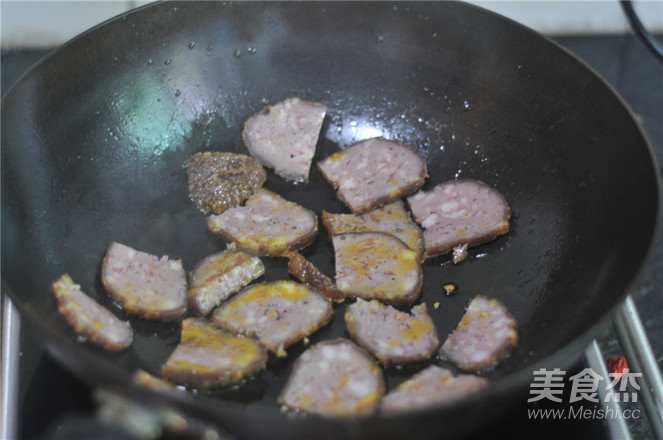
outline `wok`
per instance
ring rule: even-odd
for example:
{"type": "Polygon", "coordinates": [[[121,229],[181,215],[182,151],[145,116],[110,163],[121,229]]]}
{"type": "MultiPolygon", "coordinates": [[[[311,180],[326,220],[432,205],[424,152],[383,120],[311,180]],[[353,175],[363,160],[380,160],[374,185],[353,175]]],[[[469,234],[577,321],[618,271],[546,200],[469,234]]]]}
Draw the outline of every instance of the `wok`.
{"type": "MultiPolygon", "coordinates": [[[[93,386],[112,389],[149,404],[169,404],[191,415],[216,422],[240,438],[429,437],[464,434],[498,416],[531,381],[533,369],[563,367],[573,361],[623,298],[647,256],[657,221],[658,181],[651,150],[627,108],[615,93],[583,64],[549,40],[517,24],[467,4],[453,2],[249,3],[156,3],[108,21],[69,42],[41,61],[11,90],[2,102],[2,284],[28,324],[38,329],[53,356],[93,386]],[[342,420],[283,415],[274,402],[304,344],[292,346],[286,359],[270,359],[267,370],[237,386],[208,395],[164,396],[134,388],[130,376],[138,367],[156,374],[178,341],[180,324],[151,322],[128,316],[110,300],[99,282],[100,262],[111,240],[148,252],[183,259],[186,269],[224,245],[206,229],[204,218],[188,199],[184,161],[192,153],[209,149],[247,153],[241,141],[242,122],[263,106],[293,96],[322,102],[329,108],[314,160],[362,139],[380,135],[412,145],[427,157],[430,176],[423,189],[452,178],[478,178],[503,192],[513,211],[511,233],[471,250],[468,262],[454,266],[446,256],[425,261],[423,302],[441,304],[432,314],[442,339],[455,327],[469,299],[478,294],[499,298],[520,324],[520,344],[507,359],[485,374],[492,382],[486,390],[461,402],[395,416],[342,420]],[[120,317],[129,319],[136,333],[133,346],[125,351],[111,354],[79,340],[58,313],[49,285],[64,272],[120,317]],[[449,281],[460,286],[456,296],[444,297],[440,286],[449,281]]],[[[308,184],[293,185],[270,173],[265,187],[316,211],[346,212],[331,188],[315,169],[308,184]]],[[[328,275],[333,274],[333,252],[328,238],[323,235],[303,253],[328,275]]],[[[332,324],[311,336],[311,343],[345,335],[341,305],[332,324]]],[[[384,369],[389,389],[427,365],[384,369]]],[[[265,281],[288,278],[285,259],[266,259],[265,281]]]]}

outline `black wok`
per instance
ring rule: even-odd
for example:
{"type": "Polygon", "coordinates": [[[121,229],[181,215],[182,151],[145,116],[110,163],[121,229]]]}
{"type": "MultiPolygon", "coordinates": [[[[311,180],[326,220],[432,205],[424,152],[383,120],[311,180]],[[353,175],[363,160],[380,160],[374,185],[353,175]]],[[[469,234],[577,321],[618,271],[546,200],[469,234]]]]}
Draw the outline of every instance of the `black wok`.
{"type": "MultiPolygon", "coordinates": [[[[241,438],[427,437],[465,433],[496,416],[514,395],[529,384],[534,369],[564,367],[578,354],[621,301],[647,255],[657,221],[658,180],[651,152],[628,110],[608,86],[568,53],[539,35],[495,15],[461,3],[190,3],[159,3],[114,19],[76,38],[47,57],[12,89],[2,103],[2,285],[29,324],[38,328],[54,356],[93,386],[111,388],[148,403],[164,402],[221,425],[241,438]],[[238,386],[209,395],[196,394],[185,398],[157,396],[131,387],[131,374],[139,367],[156,374],[179,339],[179,323],[164,324],[128,317],[137,333],[131,349],[112,354],[80,341],[58,313],[49,285],[65,271],[90,294],[123,318],[128,318],[105,294],[99,280],[100,261],[110,241],[118,241],[148,252],[182,258],[187,269],[224,245],[206,230],[204,219],[187,198],[186,175],[181,165],[190,154],[204,150],[246,152],[240,136],[243,121],[263,106],[293,95],[325,103],[329,108],[315,160],[360,139],[380,135],[416,146],[428,159],[430,175],[425,188],[453,178],[476,178],[501,190],[514,212],[511,234],[471,250],[469,261],[455,266],[445,256],[426,261],[423,301],[441,305],[432,312],[442,339],[455,326],[469,298],[480,293],[504,301],[520,324],[520,344],[510,357],[485,374],[493,383],[487,390],[455,405],[414,412],[397,417],[341,421],[282,415],[274,400],[304,344],[292,347],[286,360],[271,359],[266,371],[238,386]],[[460,288],[453,298],[442,295],[440,285],[454,281],[460,288]]],[[[316,170],[308,184],[292,185],[271,174],[265,186],[318,212],[346,210],[316,170]]],[[[330,241],[323,236],[303,253],[328,274],[334,274],[330,241]]],[[[312,336],[311,343],[344,335],[341,305],[332,324],[312,336]]],[[[288,277],[284,260],[267,258],[266,281],[288,277]]],[[[425,366],[385,370],[389,389],[425,366]]]]}

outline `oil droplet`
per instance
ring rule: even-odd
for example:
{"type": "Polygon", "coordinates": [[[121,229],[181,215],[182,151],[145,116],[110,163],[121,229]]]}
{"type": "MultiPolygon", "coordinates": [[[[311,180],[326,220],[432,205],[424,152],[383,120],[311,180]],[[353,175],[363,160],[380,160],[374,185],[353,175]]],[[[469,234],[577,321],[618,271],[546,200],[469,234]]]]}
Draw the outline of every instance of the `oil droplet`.
{"type": "Polygon", "coordinates": [[[468,101],[464,100],[466,101],[463,101],[463,109],[464,111],[468,111],[470,109],[470,105],[468,101]]]}
{"type": "Polygon", "coordinates": [[[236,58],[240,58],[241,56],[241,50],[239,49],[235,49],[233,53],[233,56],[236,58]]]}
{"type": "Polygon", "coordinates": [[[172,59],[168,58],[166,60],[165,58],[164,64],[168,65],[171,64],[171,60],[172,59]]]}
{"type": "Polygon", "coordinates": [[[193,41],[189,43],[188,46],[189,49],[193,49],[194,48],[196,44],[195,41],[193,41]]]}
{"type": "Polygon", "coordinates": [[[248,47],[247,51],[249,55],[252,55],[256,53],[257,51],[258,50],[254,47],[248,47]]]}

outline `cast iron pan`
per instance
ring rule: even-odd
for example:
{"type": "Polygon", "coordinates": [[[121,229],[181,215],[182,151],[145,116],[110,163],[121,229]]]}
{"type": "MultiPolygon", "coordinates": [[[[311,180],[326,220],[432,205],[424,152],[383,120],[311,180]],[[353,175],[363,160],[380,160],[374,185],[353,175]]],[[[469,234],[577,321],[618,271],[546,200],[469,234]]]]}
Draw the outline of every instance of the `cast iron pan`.
{"type": "MultiPolygon", "coordinates": [[[[193,415],[217,422],[241,438],[423,437],[466,433],[497,416],[516,390],[525,389],[535,368],[562,368],[579,354],[597,327],[611,316],[645,259],[656,225],[658,184],[652,154],[628,110],[612,90],[583,64],[543,37],[491,13],[458,2],[408,3],[211,3],[159,3],[116,18],[76,38],[47,57],[17,84],[2,102],[2,285],[29,324],[38,327],[54,356],[94,386],[114,388],[136,398],[175,405],[193,415]],[[195,151],[216,150],[246,153],[240,137],[243,122],[262,107],[294,95],[329,106],[315,160],[366,137],[382,136],[410,144],[427,157],[430,175],[424,190],[449,179],[477,178],[502,191],[513,209],[512,232],[490,243],[471,250],[469,261],[453,266],[447,256],[426,260],[423,302],[440,304],[432,313],[442,340],[458,322],[469,299],[480,293],[503,301],[520,324],[520,344],[506,360],[484,375],[493,382],[488,390],[457,404],[388,418],[341,421],[283,415],[274,401],[304,344],[293,346],[286,360],[271,359],[267,370],[239,385],[208,396],[200,393],[184,398],[159,397],[130,387],[130,376],[137,367],[156,374],[179,339],[179,323],[162,324],[128,317],[137,333],[132,348],[113,354],[79,341],[58,312],[49,285],[66,271],[84,290],[124,319],[128,316],[108,298],[99,281],[100,262],[111,240],[148,252],[183,259],[186,269],[224,245],[206,229],[204,217],[188,199],[184,160],[195,151]],[[449,281],[460,286],[455,297],[444,296],[440,286],[449,281]]],[[[266,187],[315,211],[347,212],[316,169],[308,184],[293,185],[270,173],[266,187]]],[[[304,254],[329,275],[333,275],[333,252],[325,233],[304,254]]],[[[311,343],[346,335],[342,318],[344,306],[337,306],[334,322],[311,337],[311,343]]],[[[428,364],[384,370],[389,389],[428,364]]],[[[265,281],[288,278],[285,259],[267,259],[265,281]]],[[[436,358],[429,363],[448,366],[436,358]]]]}

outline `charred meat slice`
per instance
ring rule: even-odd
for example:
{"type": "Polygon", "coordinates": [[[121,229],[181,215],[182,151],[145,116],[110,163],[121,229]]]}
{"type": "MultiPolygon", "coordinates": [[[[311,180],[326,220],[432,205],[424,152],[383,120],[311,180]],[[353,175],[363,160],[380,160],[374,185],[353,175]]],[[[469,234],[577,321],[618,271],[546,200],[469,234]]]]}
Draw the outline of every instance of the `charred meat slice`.
{"type": "Polygon", "coordinates": [[[269,190],[261,189],[248,199],[244,206],[232,208],[222,214],[208,217],[207,222],[208,228],[225,241],[235,243],[238,248],[247,249],[258,255],[265,255],[278,256],[288,251],[300,249],[311,243],[318,234],[318,221],[315,213],[293,202],[287,201],[269,190]]]}
{"type": "Polygon", "coordinates": [[[74,283],[72,279],[68,274],[63,274],[53,285],[53,291],[58,304],[58,310],[77,333],[98,345],[110,351],[117,351],[129,347],[133,340],[133,330],[128,322],[122,321],[101,305],[81,291],[80,285],[74,283]]]}
{"type": "Polygon", "coordinates": [[[344,233],[357,232],[384,232],[395,236],[416,252],[420,260],[424,260],[424,242],[422,232],[406,211],[402,199],[361,215],[345,214],[334,214],[323,211],[321,216],[323,224],[326,228],[330,236],[344,233]]]}
{"type": "Polygon", "coordinates": [[[509,231],[511,211],[503,195],[491,187],[481,182],[473,180],[459,180],[442,183],[427,192],[421,191],[407,198],[409,204],[416,221],[424,228],[424,238],[427,257],[444,254],[459,246],[457,253],[462,254],[462,245],[467,244],[471,246],[487,242],[509,231]]]}
{"type": "Polygon", "coordinates": [[[239,382],[243,377],[256,373],[265,367],[268,357],[266,351],[262,346],[252,339],[233,335],[228,331],[220,329],[210,322],[202,318],[188,318],[182,321],[182,329],[180,342],[162,368],[162,376],[168,381],[189,387],[203,389],[227,386],[239,382]]]}
{"type": "Polygon", "coordinates": [[[375,299],[385,303],[396,304],[410,304],[418,299],[423,283],[423,272],[419,261],[415,252],[398,239],[391,235],[377,232],[339,234],[332,237],[335,255],[335,279],[337,287],[347,295],[368,300],[375,299]]]}
{"type": "Polygon", "coordinates": [[[144,252],[138,251],[119,243],[114,242],[110,246],[103,260],[101,277],[104,286],[108,292],[127,312],[138,315],[144,318],[166,321],[174,320],[186,313],[187,309],[187,298],[186,294],[187,286],[186,274],[183,268],[181,260],[171,260],[165,256],[160,258],[144,252]]]}
{"type": "Polygon", "coordinates": [[[449,370],[432,365],[402,383],[395,389],[387,394],[382,401],[380,410],[384,413],[391,413],[403,411],[411,411],[455,401],[475,393],[488,385],[487,379],[478,376],[462,374],[454,377],[449,370]]]}
{"type": "Polygon", "coordinates": [[[319,342],[302,354],[296,361],[290,376],[278,399],[278,403],[294,409],[325,416],[354,416],[368,414],[374,411],[385,392],[384,378],[380,369],[369,355],[350,341],[343,339],[319,342]]]}
{"type": "Polygon", "coordinates": [[[262,261],[251,253],[243,250],[230,249],[208,256],[199,262],[189,275],[189,287],[187,292],[189,307],[200,316],[206,316],[217,306],[252,281],[264,274],[265,270],[262,261]]]}
{"type": "Polygon", "coordinates": [[[278,281],[269,283],[258,284],[245,289],[212,314],[214,323],[235,333],[257,338],[259,342],[280,357],[286,356],[285,348],[311,334],[329,322],[333,315],[333,310],[327,298],[306,286],[292,281],[278,281]]]}
{"type": "Polygon", "coordinates": [[[338,197],[356,214],[362,214],[386,204],[391,203],[419,189],[423,184],[427,174],[426,160],[411,148],[399,143],[379,138],[374,138],[359,142],[330,156],[318,163],[318,167],[328,181],[337,189],[338,197]]]}
{"type": "Polygon", "coordinates": [[[336,302],[340,302],[344,301],[345,297],[344,293],[332,282],[332,280],[323,273],[309,261],[304,257],[298,253],[294,252],[290,252],[285,255],[289,258],[288,270],[290,274],[294,275],[299,281],[308,285],[314,289],[322,293],[330,299],[336,302]]]}
{"type": "Polygon", "coordinates": [[[201,152],[193,155],[187,160],[186,164],[190,197],[200,211],[204,213],[214,213],[219,214],[231,207],[239,205],[255,192],[262,187],[266,179],[266,174],[261,164],[254,158],[247,155],[223,152],[201,152]]]}
{"type": "Polygon", "coordinates": [[[245,122],[243,133],[244,142],[251,154],[267,167],[273,168],[276,174],[287,180],[302,182],[308,181],[310,168],[315,152],[320,130],[326,113],[326,107],[320,103],[305,101],[298,98],[290,98],[278,103],[264,108],[245,122]]]}
{"type": "Polygon", "coordinates": [[[412,308],[411,314],[399,311],[391,306],[385,305],[375,300],[368,302],[358,298],[355,303],[348,306],[345,315],[345,320],[348,331],[353,339],[384,364],[403,364],[423,361],[428,359],[436,352],[440,344],[435,326],[427,311],[427,304],[421,304],[412,308]]]}
{"type": "Polygon", "coordinates": [[[517,324],[504,305],[497,300],[477,295],[470,303],[464,315],[454,331],[447,338],[440,350],[441,356],[447,359],[464,371],[478,371],[492,367],[508,354],[518,341],[517,324]]]}

